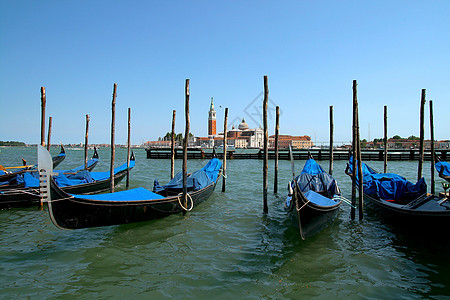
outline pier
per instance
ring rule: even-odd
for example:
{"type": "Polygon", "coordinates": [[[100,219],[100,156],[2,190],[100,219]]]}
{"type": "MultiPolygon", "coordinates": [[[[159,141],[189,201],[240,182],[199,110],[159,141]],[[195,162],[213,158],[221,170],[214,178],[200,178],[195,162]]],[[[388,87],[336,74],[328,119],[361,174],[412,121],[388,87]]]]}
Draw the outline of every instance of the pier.
{"type": "MultiPolygon", "coordinates": [[[[387,157],[389,161],[404,161],[413,160],[417,161],[420,157],[420,153],[419,149],[393,149],[388,152],[387,157]]],[[[330,149],[293,149],[293,156],[295,160],[306,160],[308,157],[308,152],[310,152],[316,160],[330,160],[330,149]]],[[[264,159],[264,150],[252,149],[237,149],[239,151],[227,149],[227,159],[264,159]]],[[[361,149],[361,156],[362,161],[384,161],[384,149],[361,149]]],[[[146,150],[148,159],[171,159],[171,148],[147,148],[146,150]]],[[[213,155],[212,149],[196,148],[188,148],[188,159],[210,159],[213,155]]],[[[343,150],[333,149],[333,160],[348,160],[350,153],[347,149],[343,150]]],[[[278,159],[283,160],[289,160],[289,153],[287,149],[279,149],[278,159]]],[[[448,150],[444,149],[438,149],[434,152],[446,162],[448,150]]],[[[181,159],[183,156],[181,148],[175,148],[175,159],[181,159]]],[[[268,149],[268,159],[275,160],[275,149],[268,149]]],[[[425,150],[424,160],[431,161],[431,150],[425,150]]],[[[218,158],[223,159],[223,152],[216,151],[218,158]]]]}

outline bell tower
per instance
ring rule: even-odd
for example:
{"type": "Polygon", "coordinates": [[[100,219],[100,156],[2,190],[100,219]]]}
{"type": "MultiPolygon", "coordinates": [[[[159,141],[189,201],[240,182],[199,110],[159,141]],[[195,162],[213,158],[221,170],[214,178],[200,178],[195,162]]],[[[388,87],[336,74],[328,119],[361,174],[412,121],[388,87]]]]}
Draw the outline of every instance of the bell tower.
{"type": "Polygon", "coordinates": [[[214,108],[213,97],[211,97],[211,101],[209,113],[208,118],[208,136],[215,136],[216,134],[216,112],[214,108]]]}

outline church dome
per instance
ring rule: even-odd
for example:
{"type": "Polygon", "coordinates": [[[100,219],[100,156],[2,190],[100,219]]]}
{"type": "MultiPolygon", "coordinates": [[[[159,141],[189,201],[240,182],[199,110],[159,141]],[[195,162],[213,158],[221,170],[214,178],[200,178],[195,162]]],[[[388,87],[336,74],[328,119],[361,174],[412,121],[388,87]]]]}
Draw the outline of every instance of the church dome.
{"type": "Polygon", "coordinates": [[[241,123],[239,124],[238,129],[241,130],[245,130],[249,129],[249,127],[247,123],[246,123],[244,118],[243,118],[241,123]]]}

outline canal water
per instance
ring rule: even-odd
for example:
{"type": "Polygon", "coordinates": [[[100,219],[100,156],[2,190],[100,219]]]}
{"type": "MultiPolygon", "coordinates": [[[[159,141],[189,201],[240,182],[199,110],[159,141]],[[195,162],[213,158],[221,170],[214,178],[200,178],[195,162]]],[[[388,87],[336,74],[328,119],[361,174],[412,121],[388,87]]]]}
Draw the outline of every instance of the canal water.
{"type": "MultiPolygon", "coordinates": [[[[385,223],[376,212],[366,209],[363,221],[350,221],[350,208],[344,203],[334,223],[322,232],[303,242],[283,211],[287,182],[291,178],[290,161],[279,161],[279,194],[273,194],[273,161],[269,161],[269,214],[263,214],[262,191],[262,160],[227,160],[227,192],[221,193],[221,181],[212,197],[185,215],[179,214],[164,219],[132,224],[69,231],[57,229],[51,222],[46,208],[40,210],[35,207],[4,210],[0,211],[0,298],[110,298],[157,299],[161,298],[230,299],[289,299],[330,298],[347,299],[442,299],[450,297],[450,247],[448,228],[435,228],[435,234],[430,235],[385,223]]],[[[170,160],[148,160],[144,149],[135,149],[136,165],[131,174],[131,187],[152,188],[154,178],[165,184],[170,175],[170,160]]],[[[23,156],[30,163],[36,163],[36,148],[0,148],[0,165],[19,165],[23,156]]],[[[346,161],[335,161],[334,174],[345,197],[351,198],[351,181],[344,173],[346,161]]],[[[389,171],[398,173],[413,181],[417,175],[417,162],[389,162],[389,171]]],[[[60,168],[68,169],[82,164],[84,151],[67,149],[67,156],[60,168]]],[[[95,171],[107,171],[110,154],[109,148],[99,149],[100,162],[95,171]]],[[[189,160],[188,170],[196,170],[205,164],[206,160],[189,160]]],[[[119,165],[126,161],[126,149],[117,149],[116,160],[119,165]]],[[[428,183],[431,171],[429,162],[425,162],[424,175],[428,183]]],[[[367,162],[376,169],[383,170],[382,162],[367,162]]],[[[295,161],[296,172],[300,172],[304,161],[295,161]]],[[[441,180],[437,178],[436,191],[442,191],[441,180]]],[[[182,160],[176,160],[176,169],[181,170],[182,160]]],[[[59,153],[59,148],[51,148],[53,157],[59,153]]],[[[322,166],[328,170],[328,161],[322,161],[322,166]]],[[[118,189],[124,189],[124,181],[118,189]]]]}

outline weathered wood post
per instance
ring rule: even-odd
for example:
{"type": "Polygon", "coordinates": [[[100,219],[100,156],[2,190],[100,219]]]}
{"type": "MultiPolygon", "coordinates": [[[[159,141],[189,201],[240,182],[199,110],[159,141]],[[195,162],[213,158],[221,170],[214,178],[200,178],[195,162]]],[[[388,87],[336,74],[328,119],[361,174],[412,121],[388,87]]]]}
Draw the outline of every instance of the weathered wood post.
{"type": "Polygon", "coordinates": [[[268,87],[268,77],[264,75],[264,89],[263,112],[263,116],[264,138],[264,151],[263,174],[263,210],[267,215],[268,211],[267,195],[268,189],[268,129],[267,118],[268,100],[268,96],[269,92],[268,87]]]}
{"type": "Polygon", "coordinates": [[[128,108],[128,124],[127,143],[127,166],[126,183],[126,187],[128,190],[129,186],[129,176],[130,178],[129,171],[130,162],[131,144],[131,108],[128,108]]]}
{"type": "Polygon", "coordinates": [[[171,179],[175,178],[174,177],[174,168],[175,150],[175,126],[176,110],[173,110],[172,126],[171,139],[171,179]]]}
{"type": "MultiPolygon", "coordinates": [[[[185,117],[186,121],[185,128],[185,133],[183,147],[183,200],[184,206],[187,210],[187,152],[189,135],[190,126],[189,109],[189,98],[190,94],[189,89],[189,79],[186,79],[185,88],[185,117]]],[[[184,214],[187,211],[183,210],[184,214]]]]}
{"type": "Polygon", "coordinates": [[[276,106],[276,115],[275,134],[275,145],[274,143],[275,151],[275,157],[274,176],[274,193],[277,193],[278,185],[278,173],[279,165],[278,167],[279,161],[279,149],[278,145],[279,135],[279,106],[276,106]]]}
{"type": "Polygon", "coordinates": [[[90,119],[88,114],[86,114],[86,123],[85,130],[86,128],[85,135],[84,160],[84,166],[85,170],[87,169],[88,153],[88,139],[89,125],[90,119]]]}
{"type": "Polygon", "coordinates": [[[224,128],[223,149],[223,175],[222,188],[222,192],[225,192],[226,188],[226,173],[227,147],[227,128],[228,112],[228,108],[225,108],[224,124],[224,128]]]}
{"type": "Polygon", "coordinates": [[[47,138],[47,150],[50,151],[50,147],[51,143],[50,144],[51,136],[52,121],[52,117],[49,117],[48,135],[47,138]]]}
{"type": "Polygon", "coordinates": [[[359,113],[358,104],[356,101],[356,114],[357,122],[356,120],[357,132],[357,149],[358,171],[358,181],[359,203],[359,219],[362,220],[363,218],[364,197],[363,190],[363,183],[362,168],[361,141],[360,137],[359,118],[359,113]]]}
{"type": "Polygon", "coordinates": [[[420,114],[420,137],[419,154],[418,175],[418,181],[421,177],[422,179],[422,175],[424,156],[424,117],[425,103],[426,101],[425,96],[426,90],[422,89],[421,97],[420,114]]]}
{"type": "Polygon", "coordinates": [[[387,107],[385,104],[384,109],[384,173],[387,173],[387,167],[388,149],[387,126],[388,126],[387,119],[388,121],[387,111],[387,107]]]}
{"type": "Polygon", "coordinates": [[[110,193],[114,192],[114,170],[115,150],[115,108],[117,92],[117,83],[114,83],[113,91],[112,106],[112,111],[111,132],[111,151],[110,172],[110,193]]]}
{"type": "Polygon", "coordinates": [[[433,108],[433,105],[432,100],[429,101],[430,113],[430,129],[431,149],[431,194],[435,194],[435,167],[435,150],[434,131],[433,108]]]}
{"type": "Polygon", "coordinates": [[[46,96],[45,87],[41,87],[41,146],[45,147],[45,116],[46,100],[46,96]]]}
{"type": "Polygon", "coordinates": [[[330,158],[329,165],[329,174],[332,175],[333,171],[334,150],[333,147],[334,126],[333,117],[333,106],[330,106],[329,116],[330,118],[330,139],[329,160],[330,158]]]}
{"type": "Polygon", "coordinates": [[[353,115],[352,138],[352,174],[352,187],[351,204],[352,202],[351,211],[351,219],[354,220],[355,218],[356,213],[355,209],[356,203],[356,176],[357,172],[356,167],[356,158],[357,136],[356,131],[357,113],[356,109],[357,103],[357,81],[353,79],[353,115]]]}

